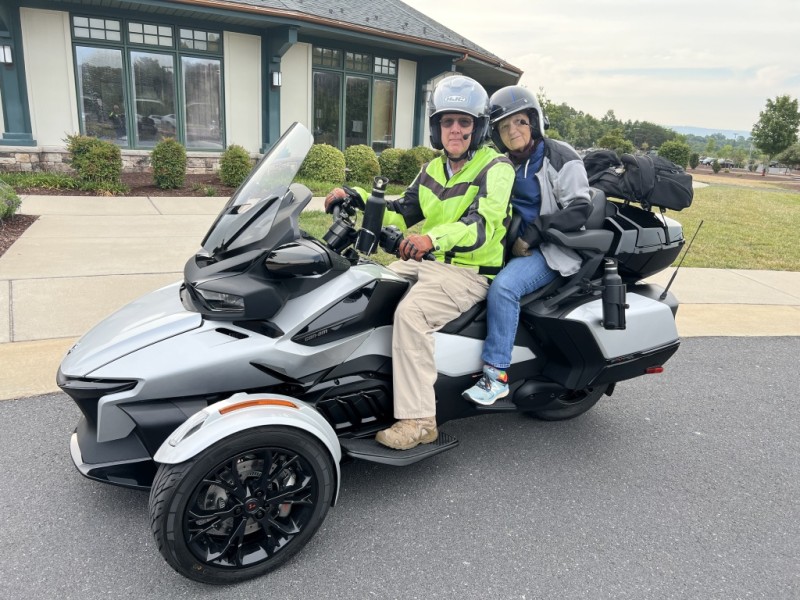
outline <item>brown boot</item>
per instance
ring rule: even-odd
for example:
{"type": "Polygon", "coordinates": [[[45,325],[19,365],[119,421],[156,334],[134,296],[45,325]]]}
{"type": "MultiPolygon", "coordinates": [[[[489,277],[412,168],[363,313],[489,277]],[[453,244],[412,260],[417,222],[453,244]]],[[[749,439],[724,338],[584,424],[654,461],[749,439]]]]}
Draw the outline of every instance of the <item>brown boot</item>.
{"type": "Polygon", "coordinates": [[[421,443],[425,444],[433,442],[438,439],[438,433],[435,416],[426,418],[414,419],[403,419],[396,422],[392,427],[377,433],[375,438],[378,443],[391,448],[399,450],[407,450],[415,447],[421,443]]]}

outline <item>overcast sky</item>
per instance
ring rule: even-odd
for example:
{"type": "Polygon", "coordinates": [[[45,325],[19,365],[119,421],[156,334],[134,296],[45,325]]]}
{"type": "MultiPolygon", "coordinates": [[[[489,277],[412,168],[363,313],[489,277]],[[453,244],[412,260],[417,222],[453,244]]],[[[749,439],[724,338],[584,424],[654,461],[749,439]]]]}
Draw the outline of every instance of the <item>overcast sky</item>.
{"type": "Polygon", "coordinates": [[[408,4],[525,72],[519,83],[537,92],[542,87],[549,99],[600,118],[611,108],[620,120],[644,120],[667,126],[687,126],[750,131],[769,98],[787,94],[796,99],[800,97],[800,0],[506,0],[500,3],[471,0],[402,0],[408,4]]]}

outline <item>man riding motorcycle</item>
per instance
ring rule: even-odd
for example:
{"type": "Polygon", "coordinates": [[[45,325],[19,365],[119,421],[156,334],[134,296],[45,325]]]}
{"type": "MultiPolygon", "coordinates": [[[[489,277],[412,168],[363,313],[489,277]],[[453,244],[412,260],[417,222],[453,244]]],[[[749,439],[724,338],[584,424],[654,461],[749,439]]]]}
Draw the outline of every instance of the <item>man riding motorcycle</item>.
{"type": "MultiPolygon", "coordinates": [[[[509,160],[483,143],[488,138],[489,124],[488,94],[479,83],[467,77],[455,76],[443,79],[433,91],[428,108],[431,143],[434,148],[443,150],[443,155],[422,166],[421,171],[399,200],[388,202],[382,224],[406,228],[424,220],[421,233],[408,236],[399,247],[400,260],[389,268],[412,283],[412,287],[400,303],[394,317],[392,350],[395,425],[375,435],[378,442],[391,448],[404,450],[437,440],[436,401],[433,386],[438,376],[434,356],[434,332],[485,298],[491,280],[503,266],[504,242],[509,215],[509,199],[514,179],[514,170],[509,160]],[[422,260],[431,251],[436,261],[422,260]]],[[[348,194],[338,187],[326,197],[326,210],[330,211],[348,194]]],[[[356,190],[365,198],[365,190],[356,190]]]]}

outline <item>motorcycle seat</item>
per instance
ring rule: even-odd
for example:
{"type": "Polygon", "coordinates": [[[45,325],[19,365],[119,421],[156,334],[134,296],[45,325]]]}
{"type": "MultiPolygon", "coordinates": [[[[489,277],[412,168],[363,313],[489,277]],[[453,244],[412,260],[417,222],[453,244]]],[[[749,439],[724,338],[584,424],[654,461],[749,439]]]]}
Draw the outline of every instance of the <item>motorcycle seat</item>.
{"type": "MultiPolygon", "coordinates": [[[[608,202],[604,192],[595,188],[590,188],[592,209],[585,226],[584,230],[566,233],[548,228],[545,234],[549,241],[579,251],[602,255],[610,249],[614,238],[613,232],[603,229],[606,217],[613,215],[616,209],[613,203],[608,202]]],[[[467,335],[471,337],[481,337],[481,330],[485,336],[486,301],[478,303],[440,329],[442,333],[467,335]]],[[[521,298],[520,305],[522,307],[536,300],[554,295],[570,280],[560,276],[553,281],[532,293],[521,298]]],[[[521,223],[521,216],[514,211],[508,230],[508,240],[513,239],[521,223]]],[[[510,249],[511,244],[507,244],[506,261],[511,260],[510,249]]]]}
{"type": "MultiPolygon", "coordinates": [[[[486,300],[476,304],[440,329],[440,333],[455,334],[481,339],[485,338],[486,326],[486,300]]],[[[532,293],[520,298],[520,307],[524,306],[540,298],[545,298],[555,293],[567,280],[561,276],[532,293]]]]}

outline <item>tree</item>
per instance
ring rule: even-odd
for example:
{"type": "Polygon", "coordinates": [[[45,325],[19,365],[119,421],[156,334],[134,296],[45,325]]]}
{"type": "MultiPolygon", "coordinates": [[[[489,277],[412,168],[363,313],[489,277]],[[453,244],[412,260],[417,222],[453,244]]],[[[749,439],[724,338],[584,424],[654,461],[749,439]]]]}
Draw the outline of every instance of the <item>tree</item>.
{"type": "Polygon", "coordinates": [[[767,156],[767,165],[771,161],[772,157],[784,151],[798,141],[798,127],[800,127],[800,113],[797,99],[792,100],[789,95],[778,96],[774,101],[768,98],[765,110],[761,112],[759,120],[754,126],[752,132],[752,138],[754,145],[767,156]]]}
{"type": "Polygon", "coordinates": [[[671,140],[663,143],[658,151],[658,155],[671,161],[684,168],[688,165],[691,152],[689,145],[684,142],[676,140],[671,140]]]}
{"type": "Polygon", "coordinates": [[[624,133],[626,138],[632,141],[635,146],[645,152],[651,147],[656,148],[660,146],[666,141],[675,139],[676,135],[674,131],[647,121],[626,121],[624,128],[624,133]]]}
{"type": "Polygon", "coordinates": [[[613,150],[618,154],[631,153],[634,149],[633,143],[626,139],[624,137],[622,129],[614,129],[603,135],[597,142],[597,145],[602,148],[613,150]]]}
{"type": "Polygon", "coordinates": [[[689,166],[694,170],[698,166],[699,162],[699,155],[697,152],[693,152],[690,156],[689,162],[689,166]]]}
{"type": "Polygon", "coordinates": [[[796,143],[785,150],[776,156],[779,163],[786,165],[788,169],[794,169],[800,166],[800,143],[796,143]]]}

